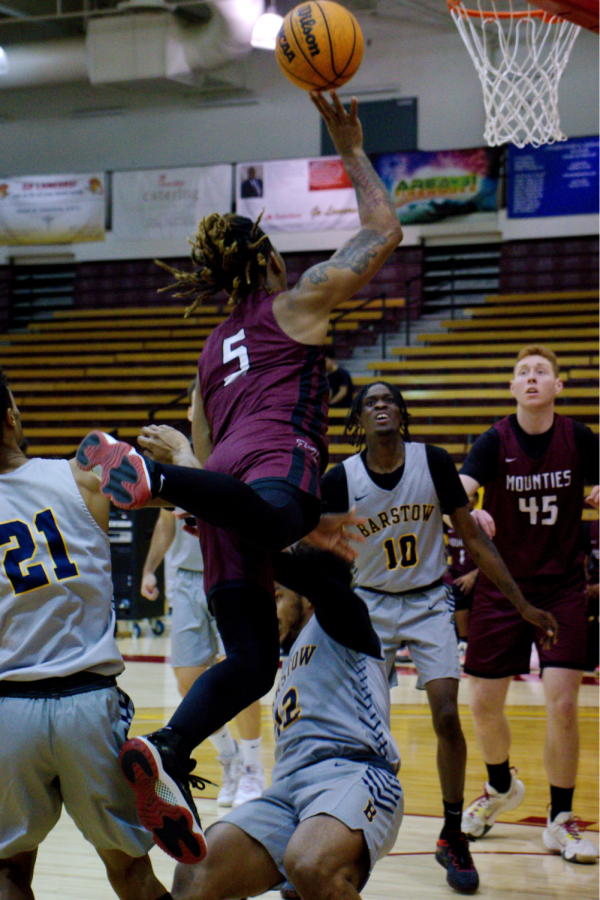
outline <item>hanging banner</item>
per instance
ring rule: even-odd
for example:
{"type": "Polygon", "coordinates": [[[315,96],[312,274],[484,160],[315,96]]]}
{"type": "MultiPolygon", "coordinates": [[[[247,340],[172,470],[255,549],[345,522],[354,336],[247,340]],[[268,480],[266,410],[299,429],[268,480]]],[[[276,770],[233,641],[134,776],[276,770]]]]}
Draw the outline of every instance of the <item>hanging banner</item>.
{"type": "Polygon", "coordinates": [[[105,196],[104,173],[72,175],[38,176],[0,180],[0,244],[7,245],[56,244],[81,242],[102,241],[105,235],[105,196]]]}
{"type": "Polygon", "coordinates": [[[181,236],[192,237],[196,232],[199,219],[213,212],[226,213],[231,211],[231,189],[232,165],[218,165],[207,167],[197,167],[119,172],[113,173],[113,213],[112,224],[113,232],[120,240],[135,241],[149,238],[181,236]]]}
{"type": "Polygon", "coordinates": [[[356,230],[359,226],[358,209],[354,190],[339,157],[324,157],[315,159],[291,159],[267,162],[238,164],[236,168],[237,213],[255,220],[264,209],[261,224],[269,234],[285,232],[306,232],[332,230],[356,230]]]}
{"type": "Polygon", "coordinates": [[[508,155],[507,210],[509,218],[520,218],[588,214],[599,214],[599,137],[595,137],[573,138],[566,141],[536,148],[529,147],[520,149],[510,145],[508,155]]]}
{"type": "Polygon", "coordinates": [[[497,210],[497,194],[501,148],[474,148],[461,150],[388,154],[378,154],[370,157],[377,172],[390,193],[402,224],[421,224],[441,221],[451,216],[464,215],[476,212],[497,210]]]}
{"type": "MultiPolygon", "coordinates": [[[[292,160],[238,164],[236,168],[237,209],[240,214],[254,219],[264,210],[262,221],[268,233],[358,229],[359,223],[356,195],[339,157],[323,157],[318,159],[292,160]]],[[[500,148],[477,148],[473,149],[432,153],[420,152],[370,155],[374,166],[391,195],[402,224],[414,224],[439,221],[451,216],[480,211],[496,211],[500,148]]]]}

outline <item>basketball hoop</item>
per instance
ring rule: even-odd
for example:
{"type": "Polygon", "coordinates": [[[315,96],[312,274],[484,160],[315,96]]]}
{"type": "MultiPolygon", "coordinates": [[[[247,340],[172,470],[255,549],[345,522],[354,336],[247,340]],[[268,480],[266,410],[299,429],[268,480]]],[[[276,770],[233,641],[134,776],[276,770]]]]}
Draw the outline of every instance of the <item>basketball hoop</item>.
{"type": "Polygon", "coordinates": [[[560,128],[558,108],[558,85],[580,27],[559,17],[531,7],[525,0],[447,0],[448,8],[474,63],[482,85],[486,120],[484,138],[491,147],[509,142],[519,147],[531,144],[535,147],[568,139],[560,128]],[[466,3],[476,4],[476,8],[467,8],[466,3]]]}

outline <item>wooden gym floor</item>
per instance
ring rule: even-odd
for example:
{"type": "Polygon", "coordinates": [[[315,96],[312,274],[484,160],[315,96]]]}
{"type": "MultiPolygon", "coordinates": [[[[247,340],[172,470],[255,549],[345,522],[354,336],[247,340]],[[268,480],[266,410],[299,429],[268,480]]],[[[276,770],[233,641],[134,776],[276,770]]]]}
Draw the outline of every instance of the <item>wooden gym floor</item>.
{"type": "MultiPolygon", "coordinates": [[[[549,796],[542,761],[545,720],[541,684],[536,675],[512,684],[507,706],[513,735],[511,759],[526,787],[525,799],[518,809],[501,817],[491,833],[472,847],[481,882],[479,897],[491,900],[599,900],[599,867],[568,864],[545,850],[541,838],[549,796]]],[[[441,800],[435,761],[436,747],[425,695],[415,689],[415,678],[409,666],[400,669],[399,686],[392,693],[392,723],[403,761],[400,776],[405,795],[405,816],[394,851],[377,865],[362,895],[365,900],[450,900],[458,895],[446,884],[444,870],[436,863],[433,854],[441,823],[441,800]]],[[[115,896],[106,880],[103,867],[90,845],[86,843],[64,811],[59,823],[39,851],[33,885],[36,900],[108,900],[115,896]]],[[[123,638],[119,641],[128,665],[119,682],[135,701],[136,713],[131,734],[142,734],[160,727],[179,703],[175,680],[166,658],[169,650],[169,636],[154,637],[146,626],[141,638],[123,638]]],[[[598,681],[588,676],[580,694],[581,758],[574,810],[587,824],[590,839],[598,844],[598,681]]],[[[468,681],[463,678],[460,687],[461,716],[469,751],[466,792],[467,803],[480,794],[486,771],[476,748],[468,705],[468,681]]],[[[197,773],[219,782],[219,769],[210,742],[197,750],[197,773]]],[[[263,702],[263,762],[270,777],[273,748],[269,695],[263,702]]],[[[217,819],[216,788],[209,788],[197,800],[204,828],[217,819]]],[[[156,847],[150,852],[156,873],[170,889],[174,862],[156,847]]],[[[271,892],[261,896],[276,900],[280,892],[271,892]]]]}

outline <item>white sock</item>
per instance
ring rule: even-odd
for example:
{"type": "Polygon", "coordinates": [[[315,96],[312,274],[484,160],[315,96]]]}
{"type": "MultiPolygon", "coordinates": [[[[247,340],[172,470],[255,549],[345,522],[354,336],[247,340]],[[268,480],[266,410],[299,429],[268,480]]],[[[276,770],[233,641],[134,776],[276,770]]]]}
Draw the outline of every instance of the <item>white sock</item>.
{"type": "Polygon", "coordinates": [[[260,751],[261,749],[261,736],[257,737],[259,738],[248,740],[241,739],[241,746],[243,765],[246,767],[251,766],[262,767],[260,751]]]}
{"type": "Polygon", "coordinates": [[[212,735],[210,739],[219,756],[227,758],[233,756],[236,751],[236,744],[227,726],[225,726],[222,730],[212,735]]]}

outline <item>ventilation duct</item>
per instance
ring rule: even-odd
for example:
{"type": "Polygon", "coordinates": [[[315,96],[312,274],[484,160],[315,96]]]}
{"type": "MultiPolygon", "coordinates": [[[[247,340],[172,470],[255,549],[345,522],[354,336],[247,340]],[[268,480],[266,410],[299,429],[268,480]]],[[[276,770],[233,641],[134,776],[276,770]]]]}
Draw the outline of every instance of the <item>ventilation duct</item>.
{"type": "Polygon", "coordinates": [[[191,24],[170,11],[159,10],[148,12],[142,10],[89,18],[86,38],[62,40],[6,48],[8,72],[0,75],[0,88],[13,88],[88,80],[93,84],[102,84],[159,78],[193,82],[195,71],[208,71],[237,60],[251,50],[250,40],[254,24],[264,10],[264,0],[207,0],[212,16],[206,24],[191,24]]]}

